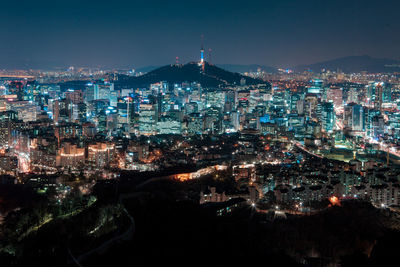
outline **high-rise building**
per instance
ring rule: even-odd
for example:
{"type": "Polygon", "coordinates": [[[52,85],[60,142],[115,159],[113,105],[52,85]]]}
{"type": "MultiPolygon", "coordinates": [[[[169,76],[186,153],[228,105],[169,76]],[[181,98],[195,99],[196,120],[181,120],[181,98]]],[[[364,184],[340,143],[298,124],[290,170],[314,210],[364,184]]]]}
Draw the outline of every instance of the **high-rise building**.
{"type": "Polygon", "coordinates": [[[380,113],[380,111],[375,109],[364,107],[365,126],[365,128],[367,136],[373,136],[373,118],[379,115],[380,113]]]}
{"type": "Polygon", "coordinates": [[[95,144],[90,144],[88,147],[88,162],[93,166],[99,169],[103,168],[109,164],[113,157],[115,148],[113,143],[108,142],[98,142],[95,144]]]}
{"type": "Polygon", "coordinates": [[[384,117],[381,115],[377,115],[372,118],[372,137],[376,139],[377,139],[383,136],[384,134],[384,130],[385,124],[384,117]]]}
{"type": "Polygon", "coordinates": [[[80,90],[76,90],[70,89],[65,92],[65,98],[75,104],[83,103],[83,92],[80,90]]]}
{"type": "Polygon", "coordinates": [[[85,163],[85,148],[80,148],[73,144],[67,142],[63,144],[63,146],[57,152],[56,161],[56,165],[59,166],[74,168],[81,166],[85,163]]]}
{"type": "Polygon", "coordinates": [[[11,111],[6,111],[0,112],[0,147],[3,148],[8,148],[11,143],[12,139],[12,136],[15,135],[16,127],[16,123],[18,120],[18,116],[17,112],[10,110],[11,111]]]}
{"type": "Polygon", "coordinates": [[[383,95],[383,83],[375,83],[375,92],[374,105],[374,109],[379,110],[380,112],[382,111],[383,95]]]}
{"type": "Polygon", "coordinates": [[[321,104],[322,108],[321,121],[322,126],[322,130],[329,133],[333,132],[333,131],[335,124],[335,114],[333,102],[324,102],[321,104]]]}
{"type": "Polygon", "coordinates": [[[321,94],[322,92],[323,81],[319,79],[314,79],[316,80],[312,80],[312,84],[308,89],[308,93],[317,94],[321,94]]]}
{"type": "Polygon", "coordinates": [[[194,135],[198,134],[202,134],[203,130],[203,116],[199,113],[190,113],[188,117],[188,121],[187,128],[188,134],[194,135]]]}
{"type": "Polygon", "coordinates": [[[141,103],[140,105],[139,118],[139,134],[142,135],[154,135],[156,132],[157,112],[157,106],[156,104],[146,103],[141,103]]]}
{"type": "Polygon", "coordinates": [[[297,106],[297,102],[301,100],[301,98],[300,94],[295,94],[297,93],[293,94],[292,93],[290,100],[290,109],[291,113],[298,113],[297,106]]]}
{"type": "Polygon", "coordinates": [[[355,131],[364,131],[365,127],[365,121],[364,110],[362,106],[363,105],[355,105],[353,106],[352,119],[352,130],[355,131]]]}
{"type": "Polygon", "coordinates": [[[359,96],[358,89],[356,88],[350,88],[349,93],[348,91],[348,96],[347,103],[357,103],[357,104],[359,103],[358,96],[359,96]]]}
{"type": "Polygon", "coordinates": [[[344,126],[348,127],[353,131],[355,131],[360,132],[365,130],[365,122],[364,109],[362,105],[357,104],[353,103],[349,103],[349,104],[345,106],[344,113],[344,118],[343,122],[344,126]]]}
{"type": "Polygon", "coordinates": [[[383,98],[382,96],[383,103],[390,103],[392,100],[392,85],[387,83],[385,83],[383,87],[383,98]]]}
{"type": "Polygon", "coordinates": [[[205,130],[211,133],[218,134],[222,129],[222,124],[221,109],[217,107],[211,107],[206,110],[204,121],[204,126],[205,130]]]}
{"type": "Polygon", "coordinates": [[[181,134],[181,123],[178,121],[177,121],[170,117],[161,117],[160,122],[159,120],[156,124],[156,130],[158,134],[181,134]]]}
{"type": "Polygon", "coordinates": [[[39,108],[38,106],[28,101],[17,101],[13,102],[8,102],[7,105],[7,110],[12,110],[18,113],[18,118],[25,122],[36,121],[39,108]]]}

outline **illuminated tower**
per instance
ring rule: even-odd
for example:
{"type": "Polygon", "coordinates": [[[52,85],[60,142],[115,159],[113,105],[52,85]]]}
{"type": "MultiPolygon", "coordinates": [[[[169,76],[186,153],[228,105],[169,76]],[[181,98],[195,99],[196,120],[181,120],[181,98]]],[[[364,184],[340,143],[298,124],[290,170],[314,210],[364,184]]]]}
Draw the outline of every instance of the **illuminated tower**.
{"type": "Polygon", "coordinates": [[[205,64],[204,59],[204,47],[203,45],[204,37],[205,36],[201,35],[201,43],[200,58],[199,66],[201,66],[203,72],[204,70],[204,64],[205,66],[204,62],[205,64]]]}
{"type": "Polygon", "coordinates": [[[204,62],[204,50],[202,45],[200,52],[201,52],[201,56],[200,63],[203,64],[204,62]]]}

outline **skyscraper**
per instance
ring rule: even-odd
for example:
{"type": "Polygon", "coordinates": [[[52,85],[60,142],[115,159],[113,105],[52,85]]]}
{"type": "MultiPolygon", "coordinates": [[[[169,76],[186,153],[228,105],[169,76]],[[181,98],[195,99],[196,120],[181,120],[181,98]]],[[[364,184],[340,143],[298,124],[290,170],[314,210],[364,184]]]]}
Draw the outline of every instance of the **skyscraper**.
{"type": "Polygon", "coordinates": [[[364,131],[365,127],[365,123],[364,110],[363,106],[354,103],[350,103],[345,107],[344,112],[344,120],[343,122],[345,126],[351,128],[352,131],[364,131]]]}
{"type": "Polygon", "coordinates": [[[333,102],[323,102],[322,105],[321,122],[322,126],[322,130],[325,132],[332,132],[335,124],[335,115],[333,102]]]}
{"type": "Polygon", "coordinates": [[[380,112],[382,111],[383,93],[383,83],[375,83],[375,94],[374,105],[374,109],[379,110],[380,112]]]}

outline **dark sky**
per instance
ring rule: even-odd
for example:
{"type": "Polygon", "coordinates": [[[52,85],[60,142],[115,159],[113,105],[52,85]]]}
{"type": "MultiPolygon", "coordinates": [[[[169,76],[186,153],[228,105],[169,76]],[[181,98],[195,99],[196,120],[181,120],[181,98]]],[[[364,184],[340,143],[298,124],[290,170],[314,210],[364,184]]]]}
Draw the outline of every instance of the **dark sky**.
{"type": "Polygon", "coordinates": [[[58,62],[78,66],[106,66],[110,67],[160,65],[174,62],[176,56],[180,56],[182,62],[198,59],[201,33],[205,36],[205,48],[212,48],[213,63],[260,64],[275,66],[289,66],[312,63],[319,61],[343,56],[367,54],[376,57],[400,58],[400,19],[398,15],[400,10],[400,1],[340,0],[305,0],[301,1],[279,0],[240,0],[201,0],[197,1],[161,0],[107,0],[86,1],[82,0],[53,1],[9,0],[1,2],[0,23],[0,66],[28,60],[34,62],[58,62]]]}

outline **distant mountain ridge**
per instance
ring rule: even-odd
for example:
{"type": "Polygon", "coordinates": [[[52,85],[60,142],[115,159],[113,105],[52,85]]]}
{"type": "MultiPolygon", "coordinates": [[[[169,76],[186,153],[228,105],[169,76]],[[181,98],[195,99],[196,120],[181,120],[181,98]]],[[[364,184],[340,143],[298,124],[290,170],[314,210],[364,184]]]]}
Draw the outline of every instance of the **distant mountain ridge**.
{"type": "Polygon", "coordinates": [[[260,69],[262,71],[269,73],[275,73],[277,72],[277,68],[269,66],[262,65],[256,64],[250,64],[246,65],[238,64],[217,64],[215,65],[226,70],[233,72],[243,73],[248,72],[256,72],[260,69]]]}
{"type": "Polygon", "coordinates": [[[360,72],[365,71],[369,73],[387,73],[400,72],[400,60],[381,58],[374,58],[367,55],[362,56],[349,56],[312,64],[308,65],[301,65],[294,68],[294,70],[299,72],[306,71],[319,72],[323,69],[334,71],[340,70],[346,73],[356,73],[360,72]]]}
{"type": "Polygon", "coordinates": [[[265,84],[266,82],[262,80],[253,78],[225,70],[211,64],[205,63],[204,72],[196,62],[191,62],[183,65],[178,64],[164,66],[151,71],[141,76],[135,77],[120,75],[117,84],[118,86],[143,87],[162,81],[165,81],[169,83],[198,82],[204,87],[217,87],[225,85],[240,85],[242,78],[247,85],[261,84],[261,83],[265,84]]]}
{"type": "Polygon", "coordinates": [[[135,72],[138,73],[146,73],[154,70],[161,67],[162,66],[158,66],[150,65],[151,66],[146,66],[138,68],[135,69],[135,72]]]}

